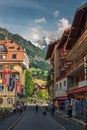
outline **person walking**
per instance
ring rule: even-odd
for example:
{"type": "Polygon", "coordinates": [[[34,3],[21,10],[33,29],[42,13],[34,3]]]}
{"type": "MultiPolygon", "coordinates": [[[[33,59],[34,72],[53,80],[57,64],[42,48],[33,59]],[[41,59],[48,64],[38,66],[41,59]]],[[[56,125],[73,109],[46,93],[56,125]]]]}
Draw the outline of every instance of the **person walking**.
{"type": "Polygon", "coordinates": [[[38,110],[39,108],[37,103],[35,109],[36,109],[36,113],[38,113],[38,110]]]}
{"type": "Polygon", "coordinates": [[[72,106],[69,102],[68,109],[68,117],[71,118],[72,116],[72,106]]]}

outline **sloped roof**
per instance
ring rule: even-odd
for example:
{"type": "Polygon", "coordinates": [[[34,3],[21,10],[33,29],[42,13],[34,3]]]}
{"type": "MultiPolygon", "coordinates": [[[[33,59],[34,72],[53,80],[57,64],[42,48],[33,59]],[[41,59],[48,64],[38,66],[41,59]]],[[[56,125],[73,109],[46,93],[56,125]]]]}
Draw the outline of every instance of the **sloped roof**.
{"type": "Polygon", "coordinates": [[[57,43],[59,43],[60,40],[57,40],[52,43],[48,45],[46,56],[45,60],[49,59],[51,56],[54,48],[57,43]]]}
{"type": "Polygon", "coordinates": [[[58,47],[62,47],[64,45],[68,38],[70,31],[71,28],[69,27],[66,29],[65,29],[60,41],[58,47]]]}
{"type": "Polygon", "coordinates": [[[79,38],[84,31],[84,26],[86,18],[87,12],[87,3],[77,9],[76,10],[72,24],[71,29],[67,42],[67,49],[71,49],[79,38]]]}

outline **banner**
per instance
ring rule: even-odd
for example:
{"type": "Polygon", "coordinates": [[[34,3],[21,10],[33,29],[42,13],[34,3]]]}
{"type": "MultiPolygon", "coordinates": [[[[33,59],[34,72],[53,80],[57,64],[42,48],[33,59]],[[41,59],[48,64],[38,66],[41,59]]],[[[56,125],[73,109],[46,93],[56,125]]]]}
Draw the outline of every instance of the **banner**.
{"type": "Polygon", "coordinates": [[[21,93],[20,90],[20,84],[18,80],[15,81],[16,85],[15,90],[16,92],[21,93]]]}
{"type": "Polygon", "coordinates": [[[2,84],[6,84],[7,87],[10,87],[10,83],[11,71],[10,67],[5,67],[4,69],[2,81],[2,84]]]}

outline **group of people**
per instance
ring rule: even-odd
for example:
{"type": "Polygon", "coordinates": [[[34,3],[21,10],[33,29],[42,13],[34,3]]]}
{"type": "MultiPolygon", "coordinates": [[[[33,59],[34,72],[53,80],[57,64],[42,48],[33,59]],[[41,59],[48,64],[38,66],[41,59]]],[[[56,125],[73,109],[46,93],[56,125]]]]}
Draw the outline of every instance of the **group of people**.
{"type": "Polygon", "coordinates": [[[12,110],[10,111],[15,112],[20,112],[18,113],[22,114],[24,108],[23,103],[19,103],[15,106],[14,104],[12,110]]]}

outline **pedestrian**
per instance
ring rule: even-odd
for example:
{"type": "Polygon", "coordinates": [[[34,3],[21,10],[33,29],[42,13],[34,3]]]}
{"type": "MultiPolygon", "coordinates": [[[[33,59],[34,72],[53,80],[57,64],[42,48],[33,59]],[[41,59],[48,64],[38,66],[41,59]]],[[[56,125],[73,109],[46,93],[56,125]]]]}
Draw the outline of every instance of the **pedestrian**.
{"type": "Polygon", "coordinates": [[[54,104],[53,106],[52,104],[51,110],[51,114],[54,114],[55,110],[54,104]]]}
{"type": "Polygon", "coordinates": [[[47,106],[45,106],[43,111],[43,115],[46,115],[47,111],[47,106]]]}
{"type": "Polygon", "coordinates": [[[21,102],[19,105],[19,110],[21,116],[23,111],[23,106],[21,102]]]}
{"type": "Polygon", "coordinates": [[[35,110],[36,108],[36,113],[38,113],[38,107],[39,109],[38,104],[36,104],[35,110]]]}
{"type": "Polygon", "coordinates": [[[71,118],[72,116],[72,106],[69,102],[68,109],[68,117],[71,118]]]}

